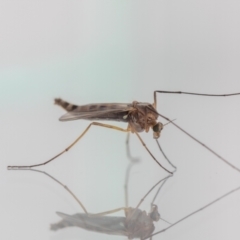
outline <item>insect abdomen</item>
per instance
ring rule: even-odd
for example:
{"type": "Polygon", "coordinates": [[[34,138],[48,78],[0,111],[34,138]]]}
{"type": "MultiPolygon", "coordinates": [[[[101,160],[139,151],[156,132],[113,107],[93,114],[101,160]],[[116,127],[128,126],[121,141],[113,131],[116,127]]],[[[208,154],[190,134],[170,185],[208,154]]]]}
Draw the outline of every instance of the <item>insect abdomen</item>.
{"type": "Polygon", "coordinates": [[[60,106],[68,112],[72,111],[78,108],[78,106],[67,102],[59,98],[56,98],[54,101],[55,104],[60,106]]]}

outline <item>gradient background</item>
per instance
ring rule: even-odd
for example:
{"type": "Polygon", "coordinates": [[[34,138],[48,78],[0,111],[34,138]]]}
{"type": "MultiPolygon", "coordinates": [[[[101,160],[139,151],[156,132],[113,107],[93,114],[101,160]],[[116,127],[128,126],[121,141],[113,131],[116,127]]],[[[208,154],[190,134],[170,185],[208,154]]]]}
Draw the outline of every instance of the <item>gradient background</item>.
{"type": "MultiPolygon", "coordinates": [[[[89,124],[85,121],[77,121],[62,123],[57,120],[65,111],[53,105],[53,98],[60,97],[75,104],[82,104],[104,102],[131,102],[135,100],[153,103],[153,90],[176,90],[209,93],[227,93],[240,92],[240,2],[232,0],[171,1],[113,0],[61,1],[22,1],[0,1],[0,99],[1,105],[0,164],[0,227],[0,238],[7,240],[24,239],[49,240],[78,239],[126,239],[126,238],[98,234],[75,228],[71,228],[56,232],[49,232],[49,224],[60,220],[54,212],[59,211],[70,214],[83,211],[65,190],[44,175],[27,171],[6,171],[6,165],[34,164],[47,160],[68,146],[89,124]]],[[[120,132],[93,127],[81,141],[69,152],[50,164],[41,168],[59,179],[72,189],[85,205],[89,212],[99,212],[123,206],[124,202],[123,188],[125,171],[128,161],[126,157],[125,144],[126,135],[120,132]]],[[[172,223],[234,188],[240,185],[240,174],[229,167],[183,134],[172,125],[167,125],[163,131],[160,140],[163,148],[168,156],[178,167],[178,171],[165,187],[159,196],[157,201],[162,217],[172,223]]],[[[188,131],[240,168],[240,153],[239,149],[240,133],[239,121],[240,117],[239,105],[240,97],[224,98],[210,98],[175,95],[158,95],[158,111],[167,116],[188,131]]],[[[240,192],[238,192],[153,239],[216,240],[239,239],[240,205],[240,192]]],[[[130,206],[134,207],[151,186],[166,173],[153,162],[136,137],[132,134],[130,145],[133,156],[141,157],[141,163],[133,167],[130,182],[130,206]]],[[[167,167],[152,138],[152,133],[142,133],[142,137],[156,157],[167,167]]],[[[141,209],[149,210],[150,197],[142,204],[141,209]]],[[[163,221],[155,224],[157,229],[167,226],[163,221]]],[[[125,124],[113,123],[124,128],[125,124]]]]}

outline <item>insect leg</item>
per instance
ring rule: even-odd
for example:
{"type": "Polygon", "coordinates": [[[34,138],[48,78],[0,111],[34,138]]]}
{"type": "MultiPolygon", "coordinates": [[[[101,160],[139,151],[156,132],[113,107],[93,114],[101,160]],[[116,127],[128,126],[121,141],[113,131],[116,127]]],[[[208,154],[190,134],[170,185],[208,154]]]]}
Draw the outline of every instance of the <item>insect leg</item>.
{"type": "Polygon", "coordinates": [[[153,105],[156,110],[157,104],[157,98],[156,94],[159,93],[176,94],[180,94],[193,95],[202,96],[219,97],[224,97],[240,95],[240,93],[223,94],[211,94],[195,93],[190,92],[174,91],[167,91],[158,90],[154,91],[154,101],[153,105]]]}
{"type": "Polygon", "coordinates": [[[88,125],[88,126],[78,138],[64,150],[53,157],[47,161],[42,163],[33,165],[25,166],[8,166],[9,171],[11,169],[31,168],[45,165],[57,158],[63,154],[71,149],[81,138],[85,135],[92,125],[104,127],[108,128],[113,129],[124,132],[128,132],[128,130],[126,129],[121,128],[116,126],[105,124],[99,123],[97,122],[93,122],[88,125]]]}
{"type": "MultiPolygon", "coordinates": [[[[124,129],[113,125],[105,124],[97,122],[93,122],[88,125],[88,126],[78,138],[64,150],[52,158],[45,162],[38,164],[31,165],[27,166],[8,166],[8,170],[9,169],[31,168],[45,165],[57,158],[63,154],[71,149],[81,138],[85,135],[92,125],[108,128],[124,132],[128,132],[129,131],[128,129],[124,129]]],[[[137,132],[135,132],[141,142],[145,148],[149,153],[157,164],[161,167],[166,171],[171,174],[173,173],[169,171],[161,165],[149,150],[146,145],[141,138],[137,132]]]]}
{"type": "Polygon", "coordinates": [[[138,133],[134,131],[134,133],[135,133],[142,144],[147,151],[156,163],[166,171],[171,174],[172,174],[174,173],[168,170],[160,164],[148,148],[147,146],[138,133]]]}

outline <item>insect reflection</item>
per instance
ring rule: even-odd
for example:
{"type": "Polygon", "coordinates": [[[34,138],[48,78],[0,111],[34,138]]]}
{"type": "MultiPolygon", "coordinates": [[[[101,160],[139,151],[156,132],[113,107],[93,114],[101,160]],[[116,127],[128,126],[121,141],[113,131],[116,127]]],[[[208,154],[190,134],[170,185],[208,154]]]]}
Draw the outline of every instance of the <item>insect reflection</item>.
{"type": "MultiPolygon", "coordinates": [[[[187,215],[173,223],[169,223],[169,226],[161,230],[154,233],[154,221],[158,221],[160,219],[160,215],[158,211],[158,207],[154,203],[155,200],[163,186],[172,175],[170,175],[156,183],[144,196],[139,203],[135,208],[128,207],[120,208],[97,214],[89,213],[77,197],[73,193],[68,187],[63,184],[58,180],[49,174],[45,172],[33,169],[25,169],[23,170],[38,172],[46,175],[55,181],[66,189],[74,198],[81,206],[85,213],[79,213],[71,215],[59,212],[56,213],[63,219],[58,222],[50,225],[50,229],[55,231],[61,229],[72,227],[79,227],[89,231],[113,235],[125,236],[129,239],[133,239],[138,238],[142,240],[145,239],[151,239],[155,236],[169,230],[178,224],[184,221],[197,213],[206,209],[224,198],[237,191],[240,190],[240,186],[230,191],[219,197],[213,201],[205,205],[199,209],[187,215]],[[148,214],[144,211],[140,210],[139,207],[144,200],[153,189],[160,184],[162,184],[157,191],[151,204],[151,209],[148,214]],[[122,210],[125,212],[125,217],[105,216],[109,214],[116,212],[122,210]]],[[[129,171],[127,171],[126,176],[126,186],[128,185],[129,171]]],[[[134,163],[131,163],[130,167],[134,163]]]]}
{"type": "MultiPolygon", "coordinates": [[[[140,239],[144,239],[153,233],[154,229],[155,229],[154,222],[159,221],[160,216],[157,205],[154,204],[154,201],[159,193],[161,188],[172,175],[169,175],[163,179],[159,181],[149,190],[139,202],[136,208],[128,207],[128,187],[130,171],[134,164],[136,164],[139,160],[132,157],[130,151],[128,142],[129,138],[129,134],[126,142],[127,156],[130,161],[126,171],[125,178],[125,183],[124,187],[125,191],[125,207],[119,208],[104,212],[96,214],[90,214],[83,205],[82,203],[80,204],[83,209],[86,213],[79,213],[72,215],[65,214],[60,212],[56,213],[63,219],[59,222],[51,225],[51,230],[56,230],[61,229],[67,227],[74,226],[82,228],[86,230],[113,235],[127,236],[129,240],[130,239],[138,238],[140,239]],[[144,211],[140,210],[139,208],[141,204],[145,199],[161,182],[162,184],[158,190],[151,204],[151,208],[148,214],[144,211]],[[125,217],[107,216],[105,215],[114,213],[122,210],[124,211],[125,217]]],[[[166,155],[162,152],[164,156],[176,171],[176,167],[167,159],[166,155]]],[[[159,146],[161,151],[162,150],[159,144],[159,146]]],[[[77,199],[74,194],[74,198],[77,199]]]]}
{"type": "Polygon", "coordinates": [[[168,118],[157,112],[157,93],[180,94],[215,97],[223,97],[240,95],[240,93],[224,94],[207,94],[186,92],[160,91],[154,91],[154,104],[134,101],[131,103],[98,103],[79,106],[74,104],[71,104],[59,98],[55,99],[55,104],[60,106],[68,112],[60,118],[60,121],[68,121],[80,119],[95,121],[93,120],[106,120],[126,122],[128,125],[126,129],[121,128],[117,126],[96,122],[91,122],[88,126],[75,141],[64,150],[49,160],[43,163],[26,166],[8,166],[8,169],[21,168],[31,168],[47,164],[72,148],[88,131],[93,125],[125,132],[135,133],[139,140],[155,162],[167,172],[172,174],[172,172],[164,167],[154,156],[148,148],[138,133],[145,131],[148,132],[151,128],[153,132],[153,138],[157,140],[159,137],[164,125],[160,122],[156,122],[159,116],[172,124],[181,131],[228,165],[234,169],[240,172],[240,170],[209,147],[194,137],[168,118]]]}

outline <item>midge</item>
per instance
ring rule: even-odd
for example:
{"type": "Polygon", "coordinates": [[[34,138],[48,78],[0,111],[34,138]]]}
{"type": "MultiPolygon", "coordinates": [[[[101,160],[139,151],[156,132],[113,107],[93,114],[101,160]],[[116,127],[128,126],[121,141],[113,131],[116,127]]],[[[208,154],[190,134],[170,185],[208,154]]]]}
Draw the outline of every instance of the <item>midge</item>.
{"type": "Polygon", "coordinates": [[[86,133],[92,125],[108,128],[124,132],[130,132],[135,133],[137,137],[156,163],[166,171],[171,174],[172,172],[167,169],[154,157],[138,133],[145,131],[147,133],[151,127],[153,134],[153,138],[157,140],[158,139],[163,128],[163,123],[157,121],[159,116],[175,126],[176,127],[191,138],[234,169],[240,172],[240,170],[207,146],[187,132],[167,117],[157,112],[157,93],[180,94],[215,97],[226,97],[240,95],[240,93],[224,94],[207,94],[186,92],[174,91],[158,91],[158,90],[154,92],[154,102],[153,104],[134,101],[131,103],[100,103],[84,105],[80,106],[69,103],[60,99],[55,99],[55,103],[65,109],[68,112],[60,118],[60,121],[68,121],[82,119],[94,121],[95,120],[99,120],[103,121],[107,120],[124,122],[128,123],[127,129],[124,129],[113,125],[96,122],[91,122],[88,126],[75,141],[64,150],[52,158],[45,162],[27,166],[8,166],[9,169],[18,168],[30,168],[44,165],[52,161],[72,148],[86,133]]]}

